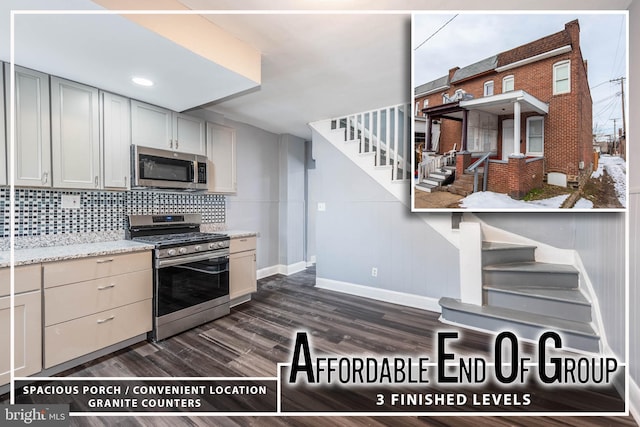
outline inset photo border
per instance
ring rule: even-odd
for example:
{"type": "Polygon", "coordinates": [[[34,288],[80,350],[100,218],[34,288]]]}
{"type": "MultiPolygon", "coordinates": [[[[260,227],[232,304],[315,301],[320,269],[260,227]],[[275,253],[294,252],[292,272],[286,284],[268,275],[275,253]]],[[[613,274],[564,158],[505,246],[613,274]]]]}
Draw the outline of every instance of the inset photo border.
{"type": "Polygon", "coordinates": [[[526,12],[462,12],[422,12],[412,14],[412,162],[411,207],[413,212],[464,210],[481,211],[626,211],[628,196],[627,162],[628,88],[628,11],[526,12]]]}

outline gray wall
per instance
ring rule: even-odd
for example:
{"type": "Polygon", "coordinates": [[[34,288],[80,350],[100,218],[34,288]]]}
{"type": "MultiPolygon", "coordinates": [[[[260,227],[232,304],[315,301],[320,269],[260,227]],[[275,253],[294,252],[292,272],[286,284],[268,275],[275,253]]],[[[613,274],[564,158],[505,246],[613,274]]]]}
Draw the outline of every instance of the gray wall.
{"type": "Polygon", "coordinates": [[[625,213],[605,212],[573,213],[567,212],[559,213],[518,213],[514,214],[498,213],[477,214],[477,216],[489,224],[508,231],[563,249],[575,249],[579,254],[588,273],[599,302],[608,341],[610,346],[619,358],[625,358],[625,319],[624,315],[625,299],[625,213]]]}
{"type": "Polygon", "coordinates": [[[279,214],[280,206],[279,181],[280,177],[279,160],[279,136],[243,123],[226,120],[224,124],[236,129],[237,153],[237,194],[226,197],[227,204],[226,221],[229,229],[257,231],[259,235],[257,242],[257,268],[261,269],[279,264],[279,214]]]}
{"type": "Polygon", "coordinates": [[[279,150],[280,174],[280,205],[279,212],[280,242],[279,263],[283,265],[289,265],[304,261],[305,237],[305,140],[291,135],[281,135],[280,140],[279,150]]]}
{"type": "Polygon", "coordinates": [[[317,210],[317,202],[326,203],[326,212],[316,212],[315,240],[317,261],[317,277],[434,298],[445,296],[459,297],[459,281],[458,250],[450,244],[416,215],[391,195],[315,131],[312,139],[316,169],[309,169],[309,204],[317,210]],[[378,268],[378,277],[371,277],[372,266],[378,268]]]}

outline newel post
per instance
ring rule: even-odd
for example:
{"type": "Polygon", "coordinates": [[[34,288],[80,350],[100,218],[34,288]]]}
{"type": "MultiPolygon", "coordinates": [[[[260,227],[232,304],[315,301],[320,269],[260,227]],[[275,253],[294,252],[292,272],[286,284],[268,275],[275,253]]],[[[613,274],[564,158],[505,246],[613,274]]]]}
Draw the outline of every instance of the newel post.
{"type": "Polygon", "coordinates": [[[460,276],[460,299],[462,303],[472,304],[478,306],[482,306],[482,235],[480,223],[470,222],[462,222],[460,225],[460,241],[459,254],[460,276]]]}

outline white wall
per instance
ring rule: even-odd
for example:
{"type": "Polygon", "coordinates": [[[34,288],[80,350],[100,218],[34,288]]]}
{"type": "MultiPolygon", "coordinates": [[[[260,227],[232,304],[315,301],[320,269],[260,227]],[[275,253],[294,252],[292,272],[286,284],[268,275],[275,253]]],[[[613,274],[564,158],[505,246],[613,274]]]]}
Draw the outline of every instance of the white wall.
{"type": "Polygon", "coordinates": [[[291,135],[281,135],[279,144],[280,156],[280,216],[279,220],[280,228],[280,255],[279,263],[286,266],[290,266],[304,261],[305,239],[305,211],[306,205],[305,196],[305,140],[291,135]]]}

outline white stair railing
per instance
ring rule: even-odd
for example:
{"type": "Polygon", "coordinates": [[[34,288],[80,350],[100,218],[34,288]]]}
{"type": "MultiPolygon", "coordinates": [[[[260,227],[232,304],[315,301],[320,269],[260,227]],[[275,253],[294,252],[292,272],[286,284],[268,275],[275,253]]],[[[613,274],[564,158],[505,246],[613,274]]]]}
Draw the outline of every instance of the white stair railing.
{"type": "Polygon", "coordinates": [[[331,120],[331,129],[344,129],[344,141],[357,141],[359,148],[358,153],[375,153],[375,166],[391,166],[391,181],[405,181],[411,176],[410,153],[410,130],[411,108],[409,104],[400,104],[379,109],[335,118],[331,120]]]}

